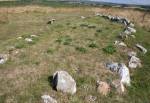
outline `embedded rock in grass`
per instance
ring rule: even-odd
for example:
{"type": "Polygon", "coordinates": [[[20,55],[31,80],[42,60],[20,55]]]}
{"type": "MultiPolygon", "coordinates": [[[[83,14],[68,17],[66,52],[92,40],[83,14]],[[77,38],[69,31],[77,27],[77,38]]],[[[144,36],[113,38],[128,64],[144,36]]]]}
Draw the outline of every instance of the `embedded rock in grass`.
{"type": "Polygon", "coordinates": [[[119,46],[126,47],[127,46],[124,42],[120,41],[115,41],[114,44],[119,46]]]}
{"type": "Polygon", "coordinates": [[[127,27],[128,28],[126,29],[132,33],[136,33],[136,30],[135,29],[131,27],[127,27]]]}
{"type": "Polygon", "coordinates": [[[35,38],[33,37],[37,37],[37,35],[30,35],[30,37],[35,38]]]}
{"type": "Polygon", "coordinates": [[[43,99],[43,103],[57,103],[57,101],[55,99],[48,95],[44,95],[40,97],[43,99]]]}
{"type": "Polygon", "coordinates": [[[109,94],[108,93],[110,92],[110,86],[107,82],[99,81],[97,83],[97,92],[105,96],[109,94]]]}
{"type": "Polygon", "coordinates": [[[22,39],[21,35],[20,37],[17,37],[17,39],[22,39]]]}
{"type": "Polygon", "coordinates": [[[137,56],[137,53],[133,51],[129,52],[128,51],[128,56],[131,57],[133,56],[137,56]]]}
{"type": "Polygon", "coordinates": [[[56,71],[53,75],[53,79],[52,83],[53,81],[53,86],[56,90],[61,91],[65,93],[73,94],[76,93],[76,83],[74,79],[65,71],[56,71]]]}
{"type": "Polygon", "coordinates": [[[56,19],[52,19],[48,21],[47,24],[53,24],[55,20],[56,19]]]}
{"type": "Polygon", "coordinates": [[[31,39],[33,38],[25,38],[25,41],[30,42],[34,41],[31,39]]]}
{"type": "Polygon", "coordinates": [[[8,59],[8,55],[4,54],[0,54],[0,64],[4,64],[8,59]]]}
{"type": "Polygon", "coordinates": [[[118,64],[119,66],[119,64],[115,62],[116,63],[111,62],[113,63],[108,63],[107,62],[106,67],[113,72],[118,72],[119,70],[118,64]]]}
{"type": "Polygon", "coordinates": [[[123,93],[125,90],[124,84],[125,85],[130,86],[130,75],[129,70],[125,64],[121,63],[120,65],[119,63],[119,73],[121,81],[121,89],[123,93]]]}
{"type": "Polygon", "coordinates": [[[129,64],[129,68],[134,68],[141,67],[141,60],[138,58],[134,56],[133,55],[130,59],[129,64]]]}
{"type": "Polygon", "coordinates": [[[81,19],[85,19],[87,17],[81,16],[81,19]]]}
{"type": "Polygon", "coordinates": [[[147,53],[147,49],[146,49],[142,46],[140,44],[136,44],[136,47],[140,49],[144,54],[147,53]]]}

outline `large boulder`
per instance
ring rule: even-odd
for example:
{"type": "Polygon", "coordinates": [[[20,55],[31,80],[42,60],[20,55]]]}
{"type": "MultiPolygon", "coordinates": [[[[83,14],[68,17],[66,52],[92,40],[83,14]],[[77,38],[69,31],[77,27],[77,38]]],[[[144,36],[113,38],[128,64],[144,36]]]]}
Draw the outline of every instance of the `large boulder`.
{"type": "Polygon", "coordinates": [[[55,99],[48,95],[44,95],[40,97],[43,99],[43,103],[57,103],[57,101],[55,99]]]}
{"type": "Polygon", "coordinates": [[[76,83],[74,79],[65,71],[56,71],[53,75],[53,86],[56,90],[61,91],[65,93],[69,93],[72,94],[76,93],[76,83]]]}

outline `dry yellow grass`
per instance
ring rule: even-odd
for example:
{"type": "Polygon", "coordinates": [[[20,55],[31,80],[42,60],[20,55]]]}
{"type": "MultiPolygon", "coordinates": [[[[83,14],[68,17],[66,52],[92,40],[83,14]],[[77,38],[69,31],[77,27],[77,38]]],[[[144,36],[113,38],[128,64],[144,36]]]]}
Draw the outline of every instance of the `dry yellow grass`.
{"type": "Polygon", "coordinates": [[[78,8],[63,8],[65,7],[57,8],[48,7],[34,6],[26,6],[22,7],[12,7],[8,8],[2,7],[0,9],[0,13],[15,13],[32,12],[41,12],[45,13],[56,12],[62,12],[60,13],[67,12],[85,12],[83,11],[87,12],[87,11],[95,13],[93,12],[99,12],[113,15],[125,17],[131,20],[137,24],[141,26],[145,26],[146,28],[150,28],[150,18],[149,20],[150,16],[150,12],[146,11],[141,11],[133,9],[128,9],[112,8],[96,8],[98,7],[85,8],[87,7],[83,8],[84,7],[78,8]]]}

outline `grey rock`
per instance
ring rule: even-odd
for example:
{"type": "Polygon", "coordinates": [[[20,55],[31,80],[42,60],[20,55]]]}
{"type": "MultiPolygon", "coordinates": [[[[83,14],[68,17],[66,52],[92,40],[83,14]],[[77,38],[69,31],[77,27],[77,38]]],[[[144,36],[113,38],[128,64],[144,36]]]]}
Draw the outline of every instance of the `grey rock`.
{"type": "Polygon", "coordinates": [[[136,29],[135,29],[131,27],[127,27],[127,30],[131,32],[132,33],[136,33],[136,29]]]}
{"type": "Polygon", "coordinates": [[[120,41],[115,41],[114,44],[118,46],[126,47],[127,46],[124,42],[120,41]]]}
{"type": "Polygon", "coordinates": [[[72,94],[76,93],[76,83],[74,79],[65,71],[56,71],[53,75],[53,85],[56,90],[64,92],[64,93],[68,93],[72,94]]]}
{"type": "Polygon", "coordinates": [[[119,70],[119,65],[118,67],[119,64],[115,62],[111,62],[113,63],[108,63],[107,62],[106,67],[113,72],[118,72],[119,70]]]}
{"type": "Polygon", "coordinates": [[[0,64],[4,64],[8,59],[8,55],[6,54],[0,54],[0,64]]]}
{"type": "Polygon", "coordinates": [[[31,39],[33,38],[25,38],[25,41],[30,42],[34,41],[31,39]]]}
{"type": "Polygon", "coordinates": [[[128,86],[132,85],[130,83],[130,75],[129,70],[125,64],[121,63],[120,65],[119,63],[119,74],[120,78],[121,82],[120,80],[121,85],[121,89],[123,93],[125,90],[125,89],[124,85],[128,86]]]}
{"type": "Polygon", "coordinates": [[[131,52],[128,52],[128,56],[130,57],[135,56],[137,56],[137,53],[133,51],[129,51],[131,52]]]}
{"type": "Polygon", "coordinates": [[[146,49],[142,46],[140,44],[136,44],[136,47],[140,49],[144,54],[147,53],[147,49],[146,49]]]}
{"type": "Polygon", "coordinates": [[[139,67],[141,67],[141,60],[135,56],[132,56],[130,59],[129,64],[129,68],[134,68],[132,69],[139,67]]]}
{"type": "Polygon", "coordinates": [[[40,97],[42,98],[44,103],[57,103],[57,101],[55,99],[48,95],[44,95],[40,97]]]}

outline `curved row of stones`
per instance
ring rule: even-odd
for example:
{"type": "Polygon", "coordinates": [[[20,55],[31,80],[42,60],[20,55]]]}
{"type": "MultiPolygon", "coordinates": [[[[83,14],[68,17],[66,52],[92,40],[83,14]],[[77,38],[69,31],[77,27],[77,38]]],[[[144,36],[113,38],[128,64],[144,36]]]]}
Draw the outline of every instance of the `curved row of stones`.
{"type": "MultiPolygon", "coordinates": [[[[110,91],[111,90],[111,86],[115,87],[118,92],[122,93],[125,91],[125,87],[124,85],[128,86],[132,85],[130,83],[130,75],[129,68],[134,68],[141,67],[141,60],[137,57],[137,53],[133,51],[130,52],[128,52],[129,60],[128,67],[123,63],[112,62],[106,63],[106,68],[113,72],[116,72],[121,77],[117,80],[119,81],[114,81],[110,84],[104,81],[97,81],[97,91],[103,95],[107,95],[110,91]]],[[[70,74],[65,71],[56,71],[53,75],[53,82],[52,80],[53,88],[56,89],[58,91],[63,91],[61,92],[72,94],[72,95],[76,93],[77,90],[75,81],[70,74]]],[[[122,23],[123,24],[125,28],[124,31],[119,34],[119,35],[121,38],[121,40],[116,40],[114,43],[114,45],[118,46],[122,46],[127,47],[127,45],[122,41],[126,38],[130,36],[135,38],[134,32],[135,33],[136,33],[136,29],[134,28],[134,24],[129,20],[125,18],[117,16],[108,15],[100,13],[96,13],[95,16],[99,16],[114,22],[122,23]]],[[[44,95],[40,97],[44,100],[44,103],[57,103],[57,101],[53,98],[48,95],[44,95]]],[[[8,59],[8,55],[4,54],[0,54],[0,64],[4,64],[8,59]]],[[[145,54],[147,51],[144,47],[139,44],[134,45],[141,50],[145,54]]],[[[30,42],[34,41],[31,39],[37,37],[36,35],[31,35],[30,38],[24,38],[26,42],[30,42]]],[[[48,24],[53,24],[55,20],[56,19],[53,19],[49,21],[48,24]]],[[[87,17],[81,16],[82,19],[84,19],[87,17]]],[[[17,39],[22,39],[22,37],[18,37],[17,39]]],[[[91,98],[93,98],[92,96],[91,98]]]]}

